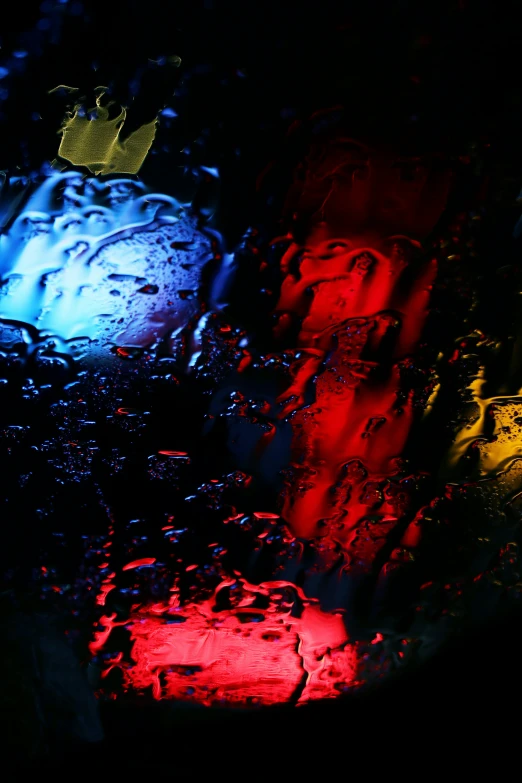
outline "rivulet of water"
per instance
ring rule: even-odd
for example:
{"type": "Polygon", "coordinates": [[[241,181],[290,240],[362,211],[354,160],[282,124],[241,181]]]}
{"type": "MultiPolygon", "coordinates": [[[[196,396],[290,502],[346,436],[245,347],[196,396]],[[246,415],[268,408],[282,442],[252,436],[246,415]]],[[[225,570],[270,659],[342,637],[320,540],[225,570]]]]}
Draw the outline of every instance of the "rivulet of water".
{"type": "MultiPolygon", "coordinates": [[[[231,253],[200,211],[170,195],[154,193],[137,178],[50,172],[28,187],[0,238],[0,446],[2,453],[3,585],[31,591],[37,603],[60,608],[71,644],[87,659],[100,698],[131,698],[143,694],[206,704],[264,705],[333,697],[371,683],[428,655],[454,630],[519,598],[519,510],[522,407],[517,382],[517,334],[488,334],[481,324],[480,215],[471,210],[444,220],[451,173],[432,161],[404,160],[370,145],[332,136],[315,141],[300,165],[288,198],[287,233],[277,237],[253,229],[231,253]],[[246,269],[273,304],[242,322],[246,293],[234,283],[246,269]],[[506,383],[493,389],[501,362],[506,383]]],[[[506,286],[501,268],[489,285],[491,297],[503,298],[506,286]]]]}

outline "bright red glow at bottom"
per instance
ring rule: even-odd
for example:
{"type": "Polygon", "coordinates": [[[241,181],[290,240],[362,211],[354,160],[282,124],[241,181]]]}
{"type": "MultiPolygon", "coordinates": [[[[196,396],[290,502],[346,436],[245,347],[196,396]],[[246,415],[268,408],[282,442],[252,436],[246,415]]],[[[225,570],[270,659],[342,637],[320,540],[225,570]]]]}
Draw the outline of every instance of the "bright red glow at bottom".
{"type": "MultiPolygon", "coordinates": [[[[286,702],[302,703],[313,699],[334,697],[356,684],[356,647],[349,643],[342,616],[338,614],[327,614],[305,598],[300,617],[292,616],[298,588],[288,582],[270,582],[255,587],[242,580],[223,581],[209,600],[180,607],[175,596],[170,603],[134,608],[131,619],[125,622],[133,643],[130,661],[126,663],[119,654],[104,672],[104,678],[116,665],[124,672],[124,689],[139,693],[151,689],[154,697],[196,702],[207,706],[220,704],[241,705],[251,704],[268,705],[286,702]],[[235,607],[216,611],[216,599],[221,590],[234,590],[235,607]],[[253,604],[260,595],[269,599],[268,609],[253,608],[253,604]]],[[[106,645],[115,622],[115,614],[101,618],[102,627],[91,646],[92,652],[96,652],[106,645]]]]}

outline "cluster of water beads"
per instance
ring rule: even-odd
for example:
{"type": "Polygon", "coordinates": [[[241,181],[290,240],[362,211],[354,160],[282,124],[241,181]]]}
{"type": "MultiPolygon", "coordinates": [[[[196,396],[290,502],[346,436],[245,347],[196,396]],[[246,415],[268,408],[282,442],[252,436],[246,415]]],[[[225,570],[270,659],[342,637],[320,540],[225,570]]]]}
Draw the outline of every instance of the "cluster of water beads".
{"type": "MultiPolygon", "coordinates": [[[[101,693],[108,697],[150,690],[155,698],[192,699],[204,704],[298,702],[340,694],[406,662],[476,602],[497,601],[487,586],[498,585],[498,596],[518,592],[517,551],[505,513],[514,513],[518,495],[518,399],[495,398],[471,426],[472,444],[459,435],[446,463],[452,470],[470,462],[466,445],[486,452],[477,476],[448,474],[435,495],[433,481],[422,470],[413,472],[401,455],[416,420],[432,414],[443,369],[460,365],[457,387],[474,389],[475,366],[457,351],[434,363],[432,355],[401,358],[416,346],[425,312],[423,275],[433,275],[433,264],[421,262],[418,290],[410,284],[411,308],[400,302],[401,288],[390,286],[390,265],[406,269],[403,255],[353,252],[353,270],[342,242],[334,253],[340,268],[331,279],[306,279],[306,258],[300,275],[314,287],[311,309],[305,305],[298,348],[267,354],[257,351],[243,328],[225,320],[219,308],[229,272],[217,237],[170,197],[150,196],[137,180],[99,182],[68,174],[43,183],[4,236],[3,385],[6,526],[23,524],[23,538],[33,539],[34,578],[44,600],[71,612],[70,639],[85,647],[91,623],[98,620],[90,647],[101,693]],[[389,612],[390,596],[429,546],[443,553],[446,530],[457,528],[464,504],[482,507],[478,524],[458,536],[473,554],[465,578],[458,567],[445,579],[441,568],[406,600],[414,615],[405,630],[389,612]],[[292,454],[280,507],[276,491],[263,497],[271,457],[285,445],[292,454]],[[406,342],[389,361],[381,347],[391,332],[406,342]],[[376,283],[374,263],[386,276],[388,294],[376,283]],[[323,332],[314,321],[323,312],[333,317],[323,332]],[[202,286],[203,271],[214,264],[213,284],[202,286]],[[347,434],[337,444],[338,424],[346,418],[347,434]],[[496,422],[477,446],[492,411],[496,422]],[[371,597],[369,610],[358,605],[361,592],[371,597]],[[397,436],[382,438],[396,418],[397,436]],[[225,421],[225,439],[215,435],[225,421]],[[324,355],[334,336],[335,352],[324,355]]],[[[453,254],[442,244],[439,262],[450,276],[453,254]]],[[[484,353],[491,349],[486,339],[470,336],[484,353]]],[[[292,311],[283,298],[291,283],[283,284],[281,310],[292,311]]]]}

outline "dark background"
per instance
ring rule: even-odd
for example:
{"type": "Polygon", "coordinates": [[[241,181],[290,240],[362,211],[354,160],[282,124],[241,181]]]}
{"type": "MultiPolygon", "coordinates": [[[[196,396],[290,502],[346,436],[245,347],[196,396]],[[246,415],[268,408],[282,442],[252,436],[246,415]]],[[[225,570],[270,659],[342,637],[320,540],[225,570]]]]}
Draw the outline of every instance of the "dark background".
{"type": "MultiPolygon", "coordinates": [[[[304,121],[315,111],[341,103],[361,127],[376,130],[385,140],[412,131],[420,142],[458,158],[477,145],[490,145],[487,161],[493,184],[490,208],[499,214],[489,246],[501,253],[518,212],[515,200],[522,176],[522,95],[519,87],[522,36],[518,22],[519,3],[458,1],[331,3],[148,0],[58,3],[50,0],[41,4],[11,3],[1,25],[0,80],[0,167],[12,175],[29,175],[57,155],[58,130],[69,100],[66,94],[47,92],[61,83],[77,87],[92,107],[95,87],[106,84],[111,99],[130,108],[126,132],[153,118],[163,106],[172,107],[179,116],[161,120],[155,146],[141,173],[145,180],[175,195],[191,188],[192,170],[199,164],[220,167],[222,192],[218,222],[232,248],[262,205],[256,195],[256,179],[269,162],[284,151],[286,133],[294,121],[304,121]],[[161,57],[181,56],[181,67],[161,63],[161,57]]],[[[521,618],[513,617],[505,624],[481,631],[407,681],[363,701],[322,705],[296,716],[282,711],[239,719],[172,716],[164,704],[152,714],[108,716],[109,746],[88,760],[102,769],[111,762],[121,769],[217,770],[236,765],[244,777],[255,768],[277,775],[281,755],[294,770],[308,762],[329,777],[338,768],[388,769],[397,774],[420,756],[424,770],[438,762],[452,770],[454,750],[468,766],[493,753],[501,766],[510,761],[511,733],[517,726],[521,690],[518,630],[521,618]],[[369,745],[374,749],[370,765],[361,757],[369,745]]]]}
{"type": "Polygon", "coordinates": [[[176,109],[176,119],[162,118],[155,146],[141,173],[158,187],[179,186],[172,178],[199,163],[220,167],[222,190],[220,224],[232,245],[252,219],[256,178],[281,148],[290,125],[307,119],[314,111],[340,104],[347,108],[359,128],[371,130],[386,139],[413,132],[428,146],[464,156],[472,144],[490,143],[497,169],[508,182],[508,199],[512,197],[521,162],[522,115],[519,82],[521,36],[518,21],[518,3],[459,0],[415,2],[322,2],[210,0],[131,0],[124,2],[46,1],[39,3],[12,3],[0,30],[0,63],[9,72],[0,82],[0,167],[29,173],[57,155],[59,128],[69,99],[64,94],[47,92],[60,84],[77,87],[87,106],[94,106],[94,89],[101,84],[109,88],[107,97],[130,108],[124,134],[154,117],[164,105],[176,109]],[[181,68],[161,63],[161,57],[181,56],[181,68]]]}

